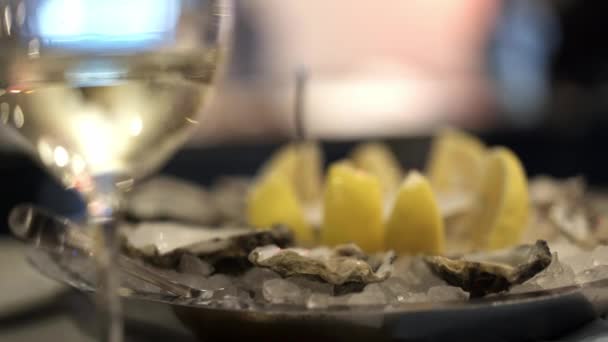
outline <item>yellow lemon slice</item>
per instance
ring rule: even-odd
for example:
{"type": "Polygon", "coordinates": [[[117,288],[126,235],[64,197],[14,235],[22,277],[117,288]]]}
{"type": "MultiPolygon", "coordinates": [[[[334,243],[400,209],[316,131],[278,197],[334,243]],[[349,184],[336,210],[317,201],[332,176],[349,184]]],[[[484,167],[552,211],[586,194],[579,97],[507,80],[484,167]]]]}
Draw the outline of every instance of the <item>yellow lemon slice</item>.
{"type": "Polygon", "coordinates": [[[318,144],[314,142],[307,142],[303,143],[293,144],[286,145],[280,148],[261,169],[261,176],[264,177],[270,174],[282,174],[293,184],[296,194],[301,201],[305,203],[313,203],[319,200],[322,193],[323,156],[320,148],[318,144]]]}
{"type": "Polygon", "coordinates": [[[440,193],[444,193],[468,191],[476,190],[482,173],[485,148],[482,142],[475,137],[464,132],[449,129],[445,129],[434,140],[432,144],[430,155],[427,165],[427,173],[434,190],[440,193]]]}
{"type": "Polygon", "coordinates": [[[386,225],[385,245],[387,249],[394,249],[397,253],[412,254],[426,254],[435,255],[444,253],[445,247],[445,236],[443,220],[431,187],[429,182],[424,176],[417,172],[410,172],[399,188],[395,202],[386,225]]]}
{"type": "Polygon", "coordinates": [[[332,246],[344,243],[355,243],[367,252],[375,252],[383,249],[382,194],[380,183],[376,177],[364,171],[356,169],[350,162],[337,162],[330,167],[327,177],[324,198],[324,210],[321,237],[323,243],[332,246]]]}
{"type": "Polygon", "coordinates": [[[293,230],[296,240],[301,244],[308,245],[312,243],[314,238],[312,229],[305,219],[303,210],[298,200],[292,185],[290,181],[283,175],[279,173],[275,173],[264,177],[251,188],[247,200],[247,216],[249,224],[260,229],[266,229],[276,224],[284,224],[293,230]]]}
{"type": "Polygon", "coordinates": [[[286,178],[291,183],[295,177],[295,171],[297,167],[297,159],[298,161],[297,151],[294,145],[289,144],[283,146],[273,153],[270,159],[264,163],[259,173],[261,178],[265,178],[271,174],[280,174],[286,178]]]}
{"type": "Polygon", "coordinates": [[[526,174],[521,163],[515,154],[505,147],[498,147],[490,150],[484,162],[484,170],[479,190],[469,221],[472,239],[475,249],[499,249],[519,243],[528,221],[529,200],[526,174]]]}
{"type": "Polygon", "coordinates": [[[403,171],[395,156],[387,145],[380,143],[366,143],[360,145],[352,151],[351,158],[354,164],[359,168],[377,177],[381,184],[384,193],[390,193],[396,190],[402,178],[403,171]]]}

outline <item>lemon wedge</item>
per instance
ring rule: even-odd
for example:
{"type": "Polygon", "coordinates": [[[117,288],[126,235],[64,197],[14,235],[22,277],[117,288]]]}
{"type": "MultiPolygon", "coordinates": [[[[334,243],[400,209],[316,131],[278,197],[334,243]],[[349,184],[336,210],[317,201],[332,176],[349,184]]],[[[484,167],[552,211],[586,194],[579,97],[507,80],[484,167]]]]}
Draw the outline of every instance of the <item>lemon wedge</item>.
{"type": "Polygon", "coordinates": [[[485,154],[485,148],[483,144],[480,140],[473,136],[464,132],[450,129],[445,129],[435,138],[432,144],[429,160],[427,164],[427,173],[434,190],[439,193],[449,193],[476,190],[483,170],[483,162],[485,154]]]}
{"type": "Polygon", "coordinates": [[[399,185],[403,173],[400,164],[393,153],[387,145],[381,143],[374,142],[361,144],[352,151],[351,159],[357,167],[377,177],[381,184],[384,193],[390,193],[395,191],[399,185]]]}
{"type": "Polygon", "coordinates": [[[298,243],[304,245],[309,245],[314,241],[314,236],[312,228],[305,219],[304,212],[295,193],[293,186],[286,176],[280,173],[275,173],[268,175],[255,183],[248,194],[247,203],[247,217],[249,224],[260,229],[267,229],[276,224],[284,224],[291,228],[298,243]]]}
{"type": "Polygon", "coordinates": [[[382,194],[380,183],[376,177],[364,171],[356,169],[352,163],[343,161],[332,164],[327,175],[324,199],[324,211],[321,234],[322,243],[332,246],[344,243],[354,243],[367,252],[376,252],[383,249],[382,194]]]}
{"type": "Polygon", "coordinates": [[[285,177],[289,182],[293,182],[298,161],[297,151],[294,144],[289,144],[281,147],[275,152],[273,153],[271,157],[262,167],[259,174],[262,179],[272,174],[279,174],[285,177]]]}
{"type": "Polygon", "coordinates": [[[398,253],[439,255],[445,251],[445,236],[443,220],[429,181],[421,174],[415,171],[409,173],[400,186],[393,207],[386,225],[385,248],[394,250],[398,253]]]}
{"type": "Polygon", "coordinates": [[[286,177],[288,181],[292,183],[299,199],[306,204],[315,203],[321,197],[322,191],[323,156],[318,143],[312,142],[285,145],[278,150],[262,168],[260,174],[264,177],[270,174],[280,174],[286,177]]]}
{"type": "Polygon", "coordinates": [[[476,200],[469,219],[471,232],[471,238],[476,249],[498,249],[518,244],[527,226],[529,211],[529,201],[526,175],[521,163],[516,155],[508,149],[503,147],[498,147],[490,150],[484,162],[484,170],[476,200]]]}

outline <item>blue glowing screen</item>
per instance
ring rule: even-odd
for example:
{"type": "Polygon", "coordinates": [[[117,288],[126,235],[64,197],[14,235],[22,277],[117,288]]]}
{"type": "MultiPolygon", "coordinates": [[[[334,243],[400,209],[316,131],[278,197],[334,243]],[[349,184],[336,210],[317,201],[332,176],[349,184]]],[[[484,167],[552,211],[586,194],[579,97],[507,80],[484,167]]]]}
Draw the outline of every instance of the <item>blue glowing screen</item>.
{"type": "Polygon", "coordinates": [[[44,43],[54,47],[80,50],[139,49],[153,46],[173,40],[181,8],[180,0],[47,0],[40,1],[35,22],[35,31],[44,43]]]}

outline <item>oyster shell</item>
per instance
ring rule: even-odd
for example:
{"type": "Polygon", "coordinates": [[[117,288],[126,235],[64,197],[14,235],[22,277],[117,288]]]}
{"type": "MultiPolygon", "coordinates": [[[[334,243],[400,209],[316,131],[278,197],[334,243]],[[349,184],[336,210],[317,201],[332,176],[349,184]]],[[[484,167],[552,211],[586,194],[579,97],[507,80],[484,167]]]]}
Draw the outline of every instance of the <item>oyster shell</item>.
{"type": "Polygon", "coordinates": [[[356,245],[343,245],[333,249],[322,247],[312,249],[294,248],[282,249],[276,246],[267,246],[254,249],[249,256],[249,260],[255,265],[269,268],[285,277],[298,275],[311,276],[316,276],[331,284],[338,285],[349,283],[361,283],[365,284],[383,281],[390,276],[394,255],[393,251],[373,256],[366,256],[356,245]]]}
{"type": "Polygon", "coordinates": [[[551,262],[552,256],[546,241],[539,240],[533,245],[522,245],[512,249],[488,253],[480,253],[460,258],[453,258],[438,256],[426,257],[425,261],[435,274],[451,285],[457,286],[470,293],[471,298],[484,296],[488,294],[502,292],[517,284],[521,284],[546,268],[551,262]]]}
{"type": "Polygon", "coordinates": [[[250,185],[250,181],[243,177],[224,177],[219,179],[208,189],[194,183],[171,177],[161,176],[152,179],[137,187],[128,199],[125,210],[128,218],[134,221],[147,221],[158,220],[177,221],[195,224],[216,226],[230,224],[242,225],[246,224],[245,211],[245,203],[246,195],[250,185]]]}
{"type": "Polygon", "coordinates": [[[229,227],[212,229],[203,227],[198,227],[158,222],[156,223],[142,223],[130,229],[122,229],[124,251],[129,255],[141,258],[157,266],[176,268],[182,255],[189,254],[197,256],[214,265],[222,261],[230,260],[247,263],[247,258],[250,252],[259,246],[274,245],[288,248],[293,242],[293,236],[290,230],[281,226],[276,226],[269,230],[255,230],[239,227],[229,227]]]}
{"type": "Polygon", "coordinates": [[[560,180],[547,177],[538,177],[530,182],[530,197],[535,209],[535,220],[534,229],[529,229],[530,233],[551,241],[562,237],[567,239],[584,249],[592,249],[608,238],[608,230],[604,220],[605,214],[601,208],[604,203],[608,203],[605,195],[593,194],[588,191],[584,178],[577,177],[560,180]],[[539,236],[542,227],[544,236],[539,236]]]}
{"type": "Polygon", "coordinates": [[[217,224],[221,218],[221,213],[216,204],[212,195],[198,185],[171,177],[162,176],[154,178],[144,183],[133,192],[126,203],[125,211],[128,217],[137,221],[144,220],[176,220],[195,224],[210,225],[217,224]]]}
{"type": "Polygon", "coordinates": [[[211,190],[211,193],[215,206],[219,213],[219,217],[222,223],[243,224],[247,222],[245,213],[246,201],[248,191],[251,185],[249,180],[247,178],[239,177],[223,177],[214,183],[211,190]]]}

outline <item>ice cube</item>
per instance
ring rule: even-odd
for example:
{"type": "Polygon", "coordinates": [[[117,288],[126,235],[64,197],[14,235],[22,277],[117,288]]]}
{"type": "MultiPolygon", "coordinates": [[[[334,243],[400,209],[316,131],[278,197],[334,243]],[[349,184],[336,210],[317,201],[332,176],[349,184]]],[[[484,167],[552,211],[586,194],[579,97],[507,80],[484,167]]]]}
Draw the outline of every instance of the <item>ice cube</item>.
{"type": "Polygon", "coordinates": [[[288,281],[293,283],[297,286],[303,291],[309,294],[315,293],[320,294],[333,294],[333,285],[325,282],[324,281],[302,276],[296,276],[287,278],[288,281]]]}
{"type": "Polygon", "coordinates": [[[312,295],[307,298],[306,304],[307,308],[312,309],[323,309],[328,307],[332,302],[332,298],[330,295],[319,293],[313,293],[312,295]]]}
{"type": "Polygon", "coordinates": [[[608,265],[600,265],[595,267],[582,271],[576,274],[576,282],[579,284],[583,284],[585,283],[608,278],[608,265]]]}
{"type": "Polygon", "coordinates": [[[187,273],[200,275],[204,276],[208,276],[212,274],[214,270],[213,266],[210,264],[193,255],[185,254],[181,256],[179,266],[178,268],[181,273],[187,273]]]}
{"type": "Polygon", "coordinates": [[[205,285],[207,290],[214,290],[216,298],[222,298],[226,296],[237,296],[238,292],[237,288],[234,283],[234,280],[228,276],[224,275],[217,274],[210,277],[206,279],[205,285]]]}
{"type": "Polygon", "coordinates": [[[389,303],[400,303],[405,302],[406,298],[407,298],[413,294],[413,291],[407,284],[403,279],[396,277],[392,277],[379,284],[385,292],[389,298],[389,303]]]}
{"type": "Polygon", "coordinates": [[[567,257],[561,258],[563,264],[570,266],[575,273],[579,273],[583,271],[594,267],[595,262],[594,259],[594,252],[580,252],[575,254],[574,254],[567,257]]]}
{"type": "Polygon", "coordinates": [[[376,284],[368,284],[365,288],[361,293],[352,294],[348,300],[348,305],[380,305],[388,303],[386,296],[380,285],[376,284]]]}
{"type": "Polygon", "coordinates": [[[231,278],[225,275],[218,274],[210,277],[206,278],[206,283],[209,289],[216,290],[214,289],[219,289],[231,286],[232,282],[231,278]]]}
{"type": "Polygon", "coordinates": [[[303,297],[302,292],[298,286],[293,283],[283,279],[272,279],[268,280],[263,283],[263,295],[266,300],[272,303],[277,304],[291,303],[292,304],[303,303],[303,297]]]}
{"type": "Polygon", "coordinates": [[[407,287],[416,292],[426,292],[430,287],[446,285],[444,281],[433,274],[422,258],[416,257],[408,261],[406,257],[401,257],[395,262],[393,270],[393,277],[402,278],[407,287]]]}
{"type": "Polygon", "coordinates": [[[544,289],[551,289],[566,286],[573,285],[575,281],[575,274],[572,268],[568,265],[560,262],[556,253],[554,253],[551,263],[546,269],[528,281],[529,283],[538,285],[544,289]]]}
{"type": "Polygon", "coordinates": [[[248,289],[253,295],[254,299],[263,300],[264,298],[262,291],[263,285],[265,281],[273,279],[277,279],[281,277],[275,272],[271,270],[266,268],[254,267],[243,274],[240,279],[244,287],[248,289]]]}
{"type": "Polygon", "coordinates": [[[252,299],[247,291],[243,289],[237,289],[237,296],[229,295],[225,295],[221,298],[222,302],[222,307],[230,309],[239,309],[248,307],[252,303],[252,299]]]}
{"type": "Polygon", "coordinates": [[[440,286],[434,286],[429,289],[427,293],[428,300],[432,302],[454,301],[459,300],[465,300],[469,297],[468,293],[464,292],[461,288],[447,285],[440,286]]]}
{"type": "Polygon", "coordinates": [[[279,278],[281,277],[275,272],[269,269],[265,268],[258,267],[254,267],[247,271],[241,278],[244,283],[253,288],[257,287],[261,288],[263,283],[267,280],[279,278]]]}
{"type": "Polygon", "coordinates": [[[608,246],[597,246],[592,253],[594,261],[594,266],[604,265],[608,265],[608,246]]]}
{"type": "Polygon", "coordinates": [[[604,265],[608,265],[608,246],[597,246],[593,251],[587,252],[582,252],[563,258],[563,262],[571,267],[576,274],[579,274],[586,270],[589,270],[598,266],[604,265]]]}
{"type": "Polygon", "coordinates": [[[189,286],[196,289],[205,290],[211,290],[206,287],[206,278],[200,275],[179,273],[174,271],[166,271],[163,272],[166,277],[174,282],[189,286]]]}
{"type": "Polygon", "coordinates": [[[412,293],[400,300],[400,302],[407,303],[415,303],[428,302],[429,300],[428,296],[424,293],[412,293]]]}

